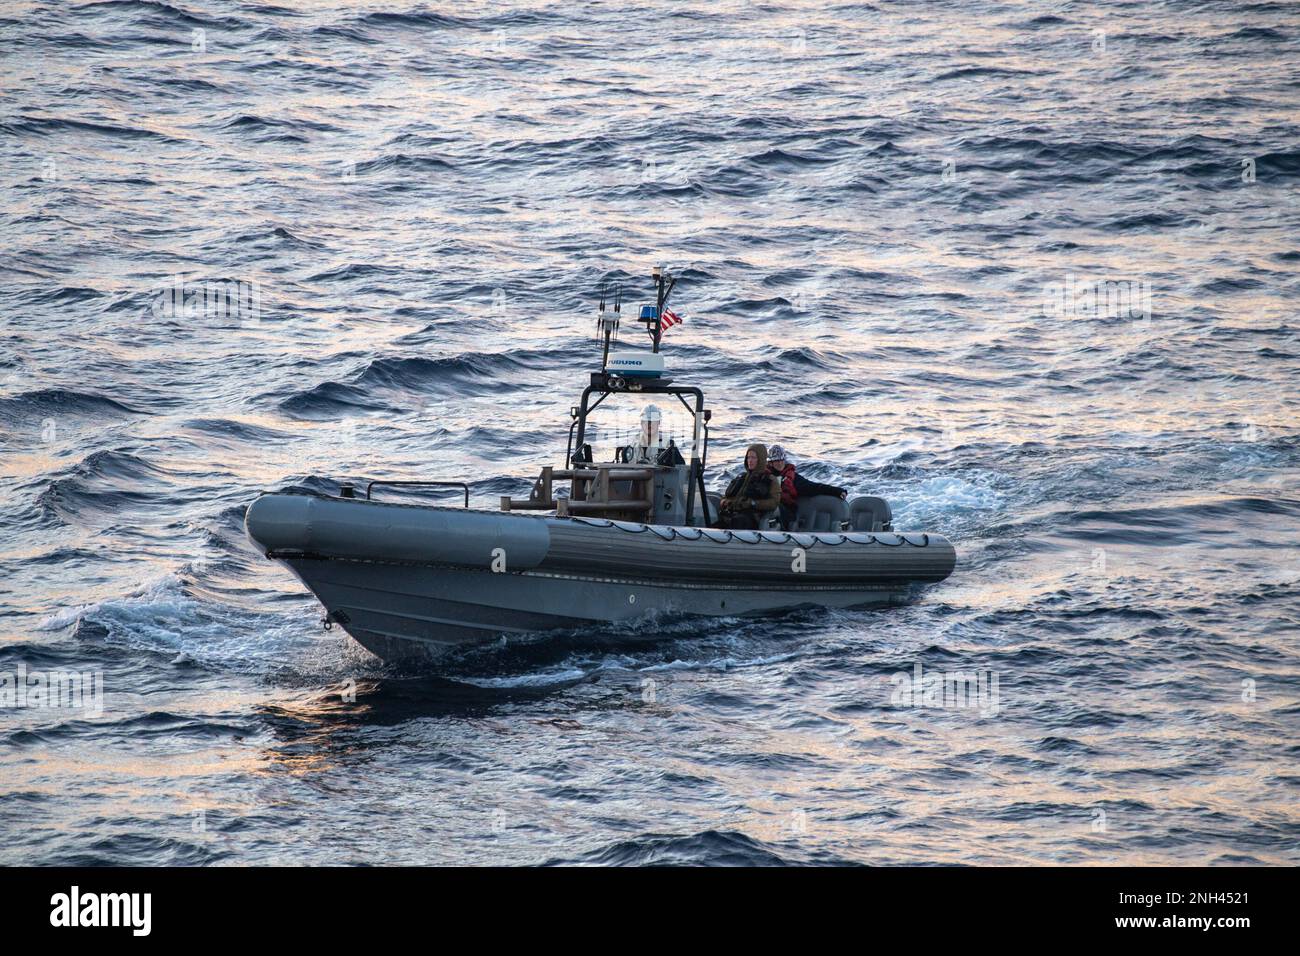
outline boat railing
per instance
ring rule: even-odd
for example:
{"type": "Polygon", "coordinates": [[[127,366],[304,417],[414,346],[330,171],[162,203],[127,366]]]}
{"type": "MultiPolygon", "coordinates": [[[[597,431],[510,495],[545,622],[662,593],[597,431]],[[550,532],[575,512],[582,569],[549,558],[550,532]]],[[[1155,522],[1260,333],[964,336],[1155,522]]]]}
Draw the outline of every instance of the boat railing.
{"type": "Polygon", "coordinates": [[[556,511],[558,516],[576,515],[621,516],[645,516],[653,513],[655,468],[651,467],[630,467],[616,462],[576,468],[557,469],[550,466],[544,467],[527,498],[501,497],[501,511],[521,510],[556,511]],[[641,483],[642,497],[612,498],[616,482],[641,483]],[[572,481],[571,497],[557,499],[554,494],[555,481],[572,481]]]}

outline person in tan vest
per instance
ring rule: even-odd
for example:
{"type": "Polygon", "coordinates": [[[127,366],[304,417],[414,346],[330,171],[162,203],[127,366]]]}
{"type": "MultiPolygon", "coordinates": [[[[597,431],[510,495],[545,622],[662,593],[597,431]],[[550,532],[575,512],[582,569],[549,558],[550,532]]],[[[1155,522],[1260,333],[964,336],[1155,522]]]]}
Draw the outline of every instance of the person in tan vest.
{"type": "Polygon", "coordinates": [[[781,477],[769,473],[766,446],[757,442],[747,448],[744,473],[733,479],[721,501],[720,515],[716,527],[736,529],[758,529],[760,518],[767,513],[777,509],[781,498],[781,477]]]}

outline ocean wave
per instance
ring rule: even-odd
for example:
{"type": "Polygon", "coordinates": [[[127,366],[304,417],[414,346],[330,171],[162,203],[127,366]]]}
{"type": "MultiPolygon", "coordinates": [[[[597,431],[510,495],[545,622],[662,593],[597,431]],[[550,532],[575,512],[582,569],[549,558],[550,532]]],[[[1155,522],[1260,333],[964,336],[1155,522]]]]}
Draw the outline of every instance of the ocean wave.
{"type": "Polygon", "coordinates": [[[1035,71],[995,66],[969,66],[943,72],[934,77],[935,83],[953,79],[996,78],[1005,78],[1016,79],[1021,77],[1037,75],[1035,71]]]}
{"type": "Polygon", "coordinates": [[[176,144],[184,141],[154,130],[136,126],[127,126],[61,117],[28,115],[0,124],[0,128],[15,135],[25,135],[52,136],[64,133],[89,133],[117,139],[134,140],[148,140],[161,143],[176,144]]]}
{"type": "Polygon", "coordinates": [[[182,427],[222,438],[232,439],[241,442],[271,444],[288,440],[291,435],[286,431],[248,422],[222,418],[196,418],[183,421],[182,427]]]}
{"type": "Polygon", "coordinates": [[[710,830],[687,836],[646,836],[617,842],[577,856],[553,859],[547,865],[568,865],[581,864],[607,866],[784,866],[788,863],[780,854],[740,832],[710,830]]]}
{"type": "Polygon", "coordinates": [[[62,415],[81,415],[91,417],[119,417],[140,414],[138,410],[113,399],[93,393],[60,388],[46,388],[21,393],[14,397],[0,398],[0,406],[13,416],[50,414],[55,413],[62,415]]]}
{"type": "Polygon", "coordinates": [[[357,174],[366,174],[384,172],[394,172],[401,173],[424,172],[443,173],[453,171],[457,168],[455,164],[439,156],[427,155],[413,155],[398,153],[356,163],[357,174]]]}
{"type": "Polygon", "coordinates": [[[399,408],[381,400],[370,391],[363,388],[331,381],[318,384],[308,389],[296,392],[279,400],[276,406],[295,417],[307,419],[331,419],[343,414],[378,411],[398,412],[399,408]]]}
{"type": "Polygon", "coordinates": [[[499,393],[505,381],[525,378],[528,371],[542,366],[549,353],[522,350],[511,353],[467,353],[439,358],[409,357],[384,357],[374,359],[353,375],[350,383],[324,382],[280,400],[279,407],[299,415],[321,415],[329,411],[366,410],[398,410],[401,403],[384,401],[382,395],[393,393],[451,395],[487,395],[499,393]]]}
{"type": "Polygon", "coordinates": [[[93,519],[125,517],[128,512],[143,512],[167,496],[176,483],[163,479],[161,471],[131,457],[104,452],[94,454],[81,462],[70,474],[48,480],[35,499],[36,506],[42,515],[76,526],[93,519]]]}
{"type": "Polygon", "coordinates": [[[214,28],[237,29],[246,25],[244,21],[234,17],[218,17],[194,13],[159,0],[97,0],[74,5],[69,8],[73,16],[92,16],[96,17],[121,15],[130,17],[136,22],[151,25],[160,25],[190,28],[214,28]]]}
{"type": "Polygon", "coordinates": [[[119,598],[66,607],[41,619],[36,629],[47,632],[72,630],[84,643],[123,647],[218,673],[256,674],[281,678],[290,673],[298,682],[345,674],[343,648],[320,641],[316,620],[297,611],[250,613],[243,608],[198,598],[180,574],[170,573],[141,585],[119,598]]]}

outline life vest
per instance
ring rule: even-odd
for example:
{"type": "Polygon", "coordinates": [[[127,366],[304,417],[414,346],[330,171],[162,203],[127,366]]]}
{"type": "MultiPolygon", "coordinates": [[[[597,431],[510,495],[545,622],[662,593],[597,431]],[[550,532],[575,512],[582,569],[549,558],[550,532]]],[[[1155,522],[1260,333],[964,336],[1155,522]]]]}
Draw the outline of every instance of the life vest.
{"type": "Polygon", "coordinates": [[[782,480],[781,501],[782,505],[793,507],[797,505],[798,492],[795,483],[796,468],[793,464],[787,461],[783,469],[778,470],[773,466],[769,466],[769,470],[774,474],[780,476],[782,480]]]}
{"type": "MultiPolygon", "coordinates": [[[[731,498],[737,497],[762,500],[770,495],[770,484],[774,479],[771,474],[767,473],[759,475],[752,473],[743,473],[732,480],[727,489],[725,496],[731,498]]],[[[734,510],[748,510],[742,508],[734,510]]]]}

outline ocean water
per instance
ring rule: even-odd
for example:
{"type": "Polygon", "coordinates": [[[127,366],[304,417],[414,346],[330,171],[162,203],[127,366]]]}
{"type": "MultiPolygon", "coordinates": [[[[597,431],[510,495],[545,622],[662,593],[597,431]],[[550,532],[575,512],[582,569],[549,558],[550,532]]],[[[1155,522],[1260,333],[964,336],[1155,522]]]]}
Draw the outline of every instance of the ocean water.
{"type": "Polygon", "coordinates": [[[596,863],[1293,864],[1300,862],[1300,342],[1300,9],[1288,2],[416,3],[403,0],[8,2],[0,10],[0,224],[0,674],[76,672],[102,682],[101,708],[0,707],[0,862],[56,864],[596,863]],[[762,619],[662,620],[472,650],[423,672],[391,669],[319,623],[320,607],[284,569],[260,558],[243,537],[242,511],[260,491],[380,477],[466,478],[483,506],[563,456],[568,411],[594,365],[594,304],[603,284],[645,302],[652,263],[676,269],[682,325],[664,337],[672,374],[705,388],[715,409],[709,482],[717,486],[751,440],[785,443],[808,475],[890,499],[900,528],[947,533],[960,552],[956,574],[890,611],[792,613],[762,619]],[[903,694],[912,679],[978,674],[986,692],[977,708],[903,694]]]}

